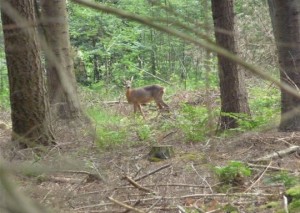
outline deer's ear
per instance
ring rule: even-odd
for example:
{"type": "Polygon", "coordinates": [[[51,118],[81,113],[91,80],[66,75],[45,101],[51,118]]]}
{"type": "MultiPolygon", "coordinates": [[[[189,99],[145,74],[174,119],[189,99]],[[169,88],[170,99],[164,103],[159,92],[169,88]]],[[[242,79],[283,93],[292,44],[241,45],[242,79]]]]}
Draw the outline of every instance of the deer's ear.
{"type": "Polygon", "coordinates": [[[134,76],[132,76],[130,81],[132,82],[134,78],[134,76]]]}

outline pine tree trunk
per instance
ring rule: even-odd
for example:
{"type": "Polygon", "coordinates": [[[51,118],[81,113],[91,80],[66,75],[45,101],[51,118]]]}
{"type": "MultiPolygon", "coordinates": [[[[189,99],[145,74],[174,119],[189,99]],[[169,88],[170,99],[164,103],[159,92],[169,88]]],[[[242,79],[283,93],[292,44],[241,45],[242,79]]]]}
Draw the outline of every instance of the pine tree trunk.
{"type": "Polygon", "coordinates": [[[5,50],[9,79],[10,96],[11,106],[12,128],[13,132],[12,136],[12,140],[18,143],[21,148],[33,147],[37,145],[49,145],[54,142],[54,138],[50,121],[49,105],[48,100],[45,95],[44,77],[41,65],[40,52],[40,47],[37,39],[36,20],[34,14],[34,0],[10,0],[10,4],[19,14],[22,21],[14,19],[6,14],[8,1],[2,1],[1,9],[3,30],[4,34],[5,50]]]}
{"type": "MultiPolygon", "coordinates": [[[[272,22],[274,34],[278,51],[278,55],[280,68],[280,77],[281,81],[288,84],[298,90],[300,87],[300,0],[268,0],[272,22]]],[[[279,130],[284,131],[300,131],[300,99],[295,97],[282,89],[281,91],[281,121],[279,126],[279,130]]]]}
{"type": "MultiPolygon", "coordinates": [[[[244,73],[242,70],[238,70],[237,64],[218,54],[219,74],[220,81],[221,103],[221,111],[224,115],[221,115],[221,121],[220,126],[221,130],[238,127],[237,121],[235,117],[230,115],[230,113],[239,113],[250,114],[250,113],[244,79],[244,73]]],[[[233,0],[212,0],[212,7],[213,17],[215,29],[215,35],[217,44],[236,54],[235,42],[234,35],[234,21],[233,0]],[[226,33],[219,31],[226,31],[226,33]]]]}
{"type": "Polygon", "coordinates": [[[79,101],[77,96],[75,75],[73,69],[73,60],[71,54],[71,49],[69,37],[68,21],[67,18],[66,1],[56,0],[41,0],[42,18],[44,32],[48,44],[48,48],[44,50],[46,57],[46,66],[48,81],[48,87],[51,106],[55,106],[55,110],[58,114],[60,118],[74,118],[78,116],[80,112],[79,105],[79,101]]]}

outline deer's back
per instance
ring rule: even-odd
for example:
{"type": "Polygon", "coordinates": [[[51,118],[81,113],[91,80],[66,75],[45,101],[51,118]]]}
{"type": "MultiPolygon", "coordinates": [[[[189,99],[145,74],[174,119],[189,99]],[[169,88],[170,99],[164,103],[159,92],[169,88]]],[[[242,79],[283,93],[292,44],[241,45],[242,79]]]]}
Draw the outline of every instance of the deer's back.
{"type": "Polygon", "coordinates": [[[158,85],[151,85],[140,88],[132,89],[128,90],[126,94],[128,101],[128,102],[135,103],[147,103],[153,100],[160,99],[162,96],[164,92],[164,88],[158,85]]]}

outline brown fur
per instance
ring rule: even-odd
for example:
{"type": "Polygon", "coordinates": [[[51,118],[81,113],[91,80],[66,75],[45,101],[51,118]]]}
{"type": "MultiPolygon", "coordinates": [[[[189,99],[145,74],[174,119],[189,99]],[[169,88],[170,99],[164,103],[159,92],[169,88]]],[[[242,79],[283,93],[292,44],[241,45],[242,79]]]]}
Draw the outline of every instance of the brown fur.
{"type": "Polygon", "coordinates": [[[136,89],[131,88],[132,80],[125,81],[126,88],[127,88],[126,92],[127,102],[133,104],[134,108],[134,113],[136,113],[137,109],[140,111],[145,120],[145,116],[142,110],[141,105],[141,104],[145,104],[151,102],[151,101],[155,101],[159,109],[163,109],[164,108],[169,109],[169,106],[164,102],[162,97],[165,91],[165,88],[161,86],[157,85],[153,85],[147,86],[140,88],[134,88],[136,89]]]}

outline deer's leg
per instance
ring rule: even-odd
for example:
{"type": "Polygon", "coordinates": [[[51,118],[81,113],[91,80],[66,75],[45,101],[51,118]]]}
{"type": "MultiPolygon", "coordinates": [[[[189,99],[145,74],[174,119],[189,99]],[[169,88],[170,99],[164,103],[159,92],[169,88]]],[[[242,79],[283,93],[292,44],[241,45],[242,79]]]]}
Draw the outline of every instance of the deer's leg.
{"type": "Polygon", "coordinates": [[[163,109],[164,108],[168,110],[166,111],[169,111],[169,107],[162,99],[162,97],[160,97],[156,102],[156,103],[159,108],[159,109],[163,109]]]}
{"type": "Polygon", "coordinates": [[[156,102],[157,105],[159,109],[162,109],[163,108],[161,104],[158,102],[156,102]]]}
{"type": "Polygon", "coordinates": [[[145,120],[145,116],[143,112],[140,104],[137,104],[137,106],[143,117],[145,120]]]}
{"type": "Polygon", "coordinates": [[[164,108],[170,109],[169,108],[169,107],[162,99],[160,104],[164,106],[164,108]]]}

